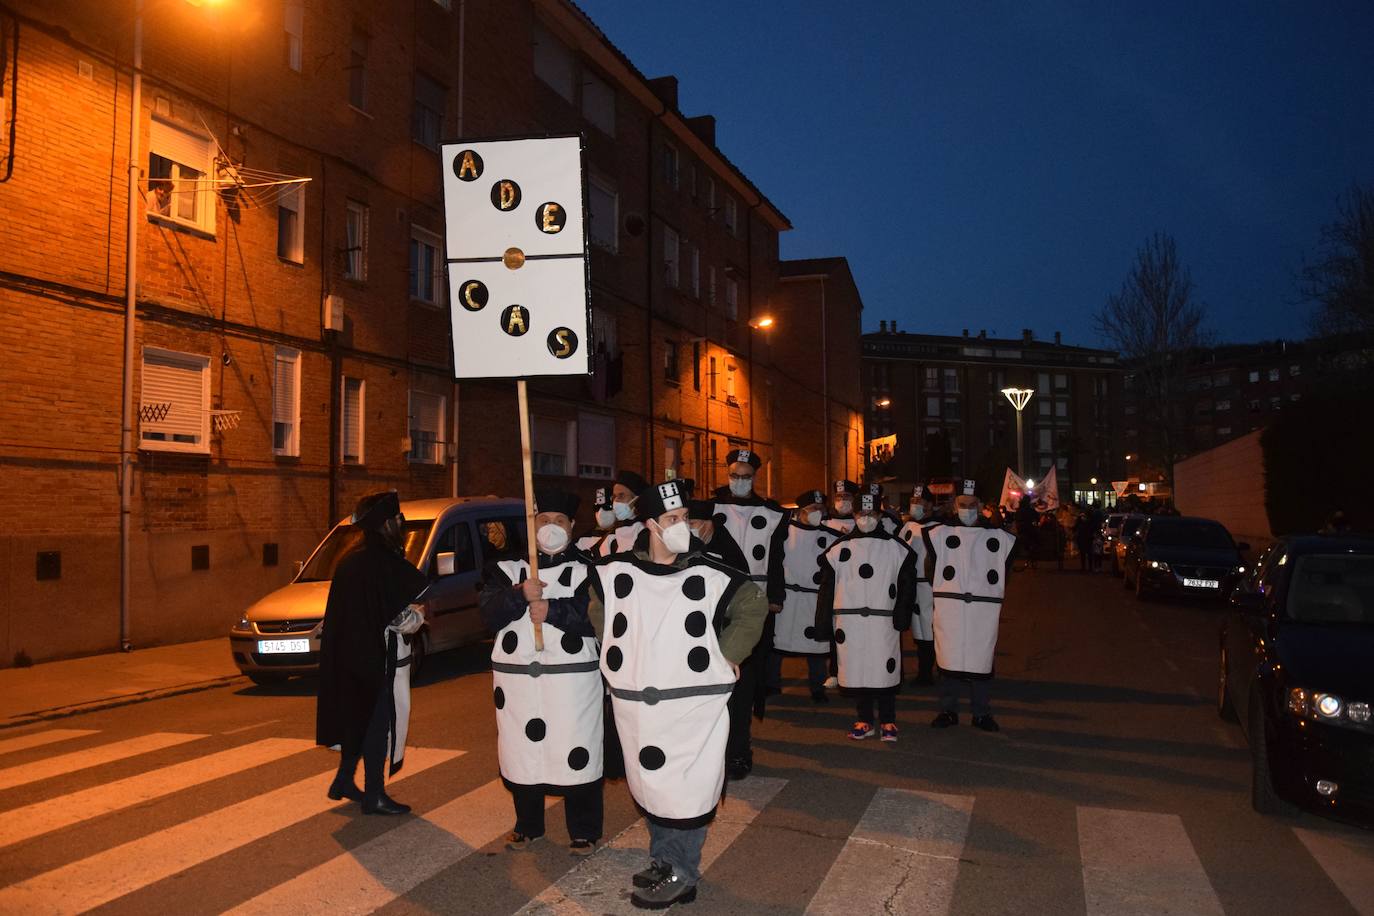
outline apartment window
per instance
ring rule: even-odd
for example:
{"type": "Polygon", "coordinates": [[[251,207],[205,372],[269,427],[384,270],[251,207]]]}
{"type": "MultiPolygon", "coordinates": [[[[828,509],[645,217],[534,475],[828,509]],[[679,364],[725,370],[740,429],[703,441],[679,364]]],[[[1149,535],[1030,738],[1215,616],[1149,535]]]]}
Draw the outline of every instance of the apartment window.
{"type": "Polygon", "coordinates": [[[368,209],[366,205],[351,200],[347,202],[345,222],[346,236],[344,278],[353,280],[366,281],[367,268],[368,209]]]}
{"type": "Polygon", "coordinates": [[[1272,368],[1268,370],[1268,381],[1272,382],[1279,381],[1280,376],[1280,372],[1278,368],[1272,368]]]}
{"type": "Polygon", "coordinates": [[[678,383],[679,375],[678,344],[674,341],[668,339],[665,344],[663,363],[665,380],[675,385],[678,383]]]}
{"type": "Polygon", "coordinates": [[[680,280],[679,262],[680,252],[680,240],[677,232],[666,225],[663,229],[663,271],[665,284],[671,288],[678,288],[680,280]]]}
{"type": "Polygon", "coordinates": [[[1037,412],[1039,417],[1049,417],[1052,412],[1052,401],[1041,399],[1037,403],[1037,412]]]}
{"type": "Polygon", "coordinates": [[[1230,436],[1232,432],[1232,428],[1228,426],[1218,427],[1216,431],[1217,436],[1221,437],[1230,436]]]}
{"type": "Polygon", "coordinates": [[[682,441],[680,437],[664,436],[664,478],[669,479],[675,479],[680,476],[680,464],[682,448],[682,441]]]}
{"type": "Polygon", "coordinates": [[[303,263],[304,242],[303,237],[303,217],[304,185],[297,184],[284,191],[278,201],[278,218],[277,253],[279,258],[295,263],[303,263]]]}
{"type": "Polygon", "coordinates": [[[446,409],[446,400],[445,396],[411,390],[408,406],[410,447],[408,457],[411,463],[434,464],[443,464],[445,455],[443,450],[446,409]]]}
{"type": "Polygon", "coordinates": [[[734,405],[737,404],[736,379],[737,368],[735,364],[731,362],[727,362],[726,367],[726,386],[725,390],[727,403],[734,405]]]}
{"type": "Polygon", "coordinates": [[[618,250],[618,194],[612,186],[592,176],[588,183],[588,205],[589,223],[588,234],[590,243],[614,253],[618,250]]]}
{"type": "Polygon", "coordinates": [[[1137,410],[1136,405],[1132,404],[1126,404],[1123,409],[1126,415],[1132,415],[1136,414],[1137,410]]]}
{"type": "Polygon", "coordinates": [[[1058,471],[1066,471],[1068,468],[1068,456],[1058,457],[1056,463],[1058,471]]]}
{"type": "Polygon", "coordinates": [[[594,414],[580,413],[578,420],[578,476],[608,480],[614,476],[615,456],[615,420],[611,417],[594,414]]]}
{"type": "Polygon", "coordinates": [[[717,300],[716,291],[716,269],[713,265],[708,267],[707,302],[710,305],[715,305],[717,300]]]}
{"type": "Polygon", "coordinates": [[[926,402],[926,415],[930,417],[939,417],[941,413],[941,401],[939,397],[927,397],[926,402]]]}
{"type": "Polygon", "coordinates": [[[619,355],[616,317],[601,307],[594,306],[592,310],[591,321],[592,338],[597,352],[603,352],[611,356],[619,355]]]}
{"type": "Polygon", "coordinates": [[[1063,391],[1067,390],[1068,384],[1067,375],[1063,373],[1056,373],[1054,377],[1055,391],[1063,391]]]}
{"type": "Polygon", "coordinates": [[[531,438],[533,473],[551,476],[566,476],[572,464],[571,453],[575,443],[575,430],[569,421],[538,417],[531,419],[531,438]]]}
{"type": "Polygon", "coordinates": [[[679,155],[677,149],[669,143],[661,145],[660,156],[660,166],[664,183],[676,191],[679,187],[679,155]]]}
{"type": "Polygon", "coordinates": [[[445,10],[451,10],[451,0],[434,0],[435,4],[441,8],[445,10]]]}
{"type": "Polygon", "coordinates": [[[709,398],[713,399],[717,398],[717,361],[715,356],[709,357],[708,372],[709,398]]]}
{"type": "Polygon", "coordinates": [[[727,318],[734,320],[738,318],[739,295],[739,286],[737,281],[732,277],[727,276],[725,279],[724,294],[725,313],[727,318]]]}
{"type": "Polygon", "coordinates": [[[284,7],[285,50],[287,67],[297,72],[302,71],[303,47],[303,0],[286,0],[284,7]]]}
{"type": "Polygon", "coordinates": [[[1229,400],[1218,400],[1215,405],[1215,409],[1218,411],[1229,411],[1231,407],[1231,404],[1229,400]]]}
{"type": "Polygon", "coordinates": [[[1048,395],[1050,391],[1050,377],[1049,373],[1038,373],[1037,380],[1037,390],[1040,395],[1048,395]]]}
{"type": "Polygon", "coordinates": [[[1290,395],[1290,401],[1296,403],[1301,399],[1301,394],[1295,392],[1290,395]]]}
{"type": "Polygon", "coordinates": [[[342,380],[342,413],[340,427],[340,453],[344,464],[360,465],[364,464],[365,381],[359,378],[345,377],[342,380]]]}
{"type": "Polygon", "coordinates": [[[1066,418],[1068,415],[1068,402],[1061,400],[1055,402],[1055,416],[1059,418],[1066,418]]]}
{"type": "Polygon", "coordinates": [[[1256,383],[1260,381],[1260,372],[1257,370],[1253,370],[1248,373],[1248,381],[1252,383],[1256,383]]]}
{"type": "Polygon", "coordinates": [[[1230,383],[1230,374],[1226,372],[1218,372],[1213,377],[1213,383],[1214,387],[1224,387],[1230,383]]]}
{"type": "Polygon", "coordinates": [[[699,248],[695,245],[689,245],[687,252],[687,259],[686,266],[687,270],[688,288],[694,298],[700,299],[701,292],[700,285],[700,272],[699,268],[700,254],[699,248]]]}
{"type": "Polygon", "coordinates": [[[1037,443],[1038,451],[1043,452],[1048,452],[1052,451],[1052,431],[1048,429],[1039,429],[1037,432],[1037,443]]]}
{"type": "Polygon", "coordinates": [[[961,406],[959,400],[952,398],[946,398],[943,402],[943,414],[946,419],[953,420],[957,420],[961,418],[961,406]]]}
{"type": "Polygon", "coordinates": [[[412,139],[426,148],[438,150],[443,129],[444,115],[446,108],[446,89],[435,80],[418,71],[415,75],[414,96],[414,104],[412,118],[412,139]]]}
{"type": "Polygon", "coordinates": [[[533,59],[535,75],[571,104],[575,99],[575,62],[571,51],[560,41],[551,34],[543,24],[535,20],[533,32],[533,59]]]}
{"type": "Polygon", "coordinates": [[[273,453],[279,456],[299,456],[300,391],[300,352],[294,349],[276,348],[275,355],[273,395],[273,453]]]}
{"type": "Polygon", "coordinates": [[[724,224],[728,232],[732,235],[739,235],[738,214],[738,208],[737,201],[731,196],[727,195],[724,201],[724,224]]]}
{"type": "Polygon", "coordinates": [[[209,357],[144,347],[141,385],[140,434],[141,447],[149,450],[209,453],[209,357]]]}
{"type": "Polygon", "coordinates": [[[714,177],[708,174],[705,179],[705,200],[708,213],[708,218],[714,220],[718,208],[717,201],[717,192],[714,177]]]}
{"type": "Polygon", "coordinates": [[[924,368],[924,387],[928,389],[939,389],[940,373],[939,368],[930,367],[924,368]]]}
{"type": "Polygon", "coordinates": [[[1290,365],[1289,370],[1290,377],[1298,377],[1301,373],[1301,365],[1290,365]]]}
{"type": "Polygon", "coordinates": [[[207,232],[214,232],[214,206],[213,187],[206,177],[213,165],[213,145],[210,139],[181,129],[155,118],[151,123],[148,174],[148,212],[207,232]]]}
{"type": "Polygon", "coordinates": [[[584,71],[582,81],[582,111],[585,118],[605,133],[614,137],[616,132],[616,98],[614,88],[595,75],[584,71]]]}
{"type": "Polygon", "coordinates": [[[1270,407],[1272,410],[1276,410],[1280,409],[1282,401],[1281,397],[1275,396],[1270,398],[1270,407]]]}
{"type": "Polygon", "coordinates": [[[351,41],[348,69],[349,83],[349,101],[352,106],[362,111],[366,111],[366,68],[369,44],[368,36],[359,32],[354,32],[351,41]]]}
{"type": "Polygon", "coordinates": [[[944,391],[947,393],[957,393],[959,390],[959,382],[957,370],[953,368],[945,368],[943,372],[944,391]]]}
{"type": "Polygon", "coordinates": [[[699,342],[693,342],[692,347],[692,356],[693,386],[694,390],[699,392],[701,389],[701,346],[699,342]]]}
{"type": "Polygon", "coordinates": [[[432,305],[442,302],[442,292],[444,264],[440,252],[442,240],[437,234],[412,225],[409,249],[409,294],[413,300],[432,305]]]}

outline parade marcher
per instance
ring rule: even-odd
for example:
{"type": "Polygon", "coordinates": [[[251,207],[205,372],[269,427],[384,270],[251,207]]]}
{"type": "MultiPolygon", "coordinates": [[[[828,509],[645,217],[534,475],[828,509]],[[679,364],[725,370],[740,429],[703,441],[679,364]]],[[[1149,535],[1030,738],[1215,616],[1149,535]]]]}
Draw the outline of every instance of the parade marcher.
{"type": "Polygon", "coordinates": [[[873,482],[866,485],[864,491],[881,501],[885,507],[880,515],[880,524],[888,534],[896,535],[903,524],[899,514],[885,505],[883,486],[879,483],[873,482]]]}
{"type": "Polygon", "coordinates": [[[361,801],[363,814],[399,815],[408,812],[410,807],[396,802],[385,793],[385,765],[389,757],[393,775],[402,765],[409,710],[409,638],[424,621],[410,605],[428,584],[426,577],[404,557],[401,536],[404,520],[396,492],[390,491],[361,498],[350,521],[363,532],[361,542],[339,562],[330,585],[321,636],[316,735],[318,744],[341,749],[341,762],[328,792],[329,798],[361,801]],[[358,790],[354,778],[360,758],[364,766],[364,790],[358,790]]]}
{"type": "Polygon", "coordinates": [[[587,557],[569,543],[579,497],[556,489],[536,489],[535,536],[540,556],[538,578],[530,578],[527,558],[498,560],[486,567],[479,604],[483,623],[497,636],[491,651],[498,736],[498,759],[503,782],[514,798],[516,824],[505,844],[509,850],[525,850],[545,834],[545,796],[562,795],[572,855],[591,855],[602,835],[603,805],[603,689],[597,644],[587,613],[587,557]],[[543,652],[535,651],[534,625],[542,624],[543,652]]]}
{"type": "Polygon", "coordinates": [[[1022,497],[1016,513],[1016,535],[1028,569],[1035,570],[1039,541],[1038,531],[1039,517],[1029,497],[1022,497]]]}
{"type": "Polygon", "coordinates": [[[687,523],[688,489],[678,481],[667,481],[642,491],[637,503],[647,529],[631,551],[605,558],[593,570],[589,616],[602,642],[601,670],[611,690],[614,714],[624,752],[628,788],[648,821],[651,863],[634,877],[631,901],[636,907],[658,909],[695,899],[703,844],[725,784],[725,748],[729,728],[728,699],[740,666],[757,643],[767,614],[767,599],[749,577],[706,556],[687,523]]]}
{"type": "Polygon", "coordinates": [[[914,488],[909,508],[910,519],[899,532],[899,538],[915,552],[917,566],[916,610],[912,618],[912,632],[917,654],[917,675],[909,682],[915,686],[928,686],[934,683],[935,652],[933,624],[933,603],[930,580],[925,569],[926,550],[922,532],[941,524],[931,516],[930,495],[925,487],[918,485],[914,488]]]}
{"type": "Polygon", "coordinates": [[[578,549],[590,555],[596,555],[599,545],[606,535],[615,525],[611,488],[602,487],[595,490],[593,507],[596,528],[590,533],[576,538],[575,545],[578,549]]]}
{"type": "Polygon", "coordinates": [[[1078,553],[1080,562],[1080,571],[1086,573],[1090,571],[1092,567],[1093,527],[1088,511],[1083,511],[1078,515],[1073,528],[1073,537],[1075,548],[1078,553]]]}
{"type": "Polygon", "coordinates": [[[635,502],[639,493],[647,487],[647,483],[639,474],[623,469],[617,476],[611,492],[612,500],[611,509],[615,525],[602,540],[597,549],[600,557],[631,550],[645,526],[636,517],[635,502]]]}
{"type": "Polygon", "coordinates": [[[751,714],[762,718],[765,711],[767,689],[765,668],[772,648],[775,616],[781,610],[786,594],[783,566],[787,513],[779,504],[756,494],[754,482],[762,461],[755,451],[741,448],[730,451],[725,460],[730,482],[715,492],[714,526],[726,530],[744,552],[750,578],[767,594],[769,613],[759,641],[741,668],[740,678],[730,699],[731,728],[727,749],[727,778],[744,779],[752,769],[751,714]]]}
{"type": "MultiPolygon", "coordinates": [[[[842,535],[854,531],[854,500],[859,491],[859,486],[852,481],[846,479],[833,481],[830,510],[823,524],[842,535]]],[[[829,665],[830,675],[824,683],[825,688],[838,688],[838,661],[835,647],[832,641],[829,665]]]]}
{"type": "Polygon", "coordinates": [[[916,555],[907,546],[881,528],[881,500],[867,493],[859,495],[854,530],[828,547],[822,555],[822,585],[817,599],[815,625],[817,632],[832,636],[837,648],[840,689],[856,698],[857,719],[848,736],[859,741],[876,733],[875,722],[880,726],[882,741],[896,742],[895,699],[901,684],[901,632],[909,626],[916,599],[916,555]]]}
{"type": "Polygon", "coordinates": [[[1063,530],[1053,513],[1047,511],[1042,513],[1040,524],[1041,541],[1053,554],[1056,561],[1058,571],[1063,571],[1065,540],[1063,530]]]}
{"type": "MultiPolygon", "coordinates": [[[[749,565],[743,552],[726,527],[722,525],[716,525],[714,519],[715,514],[713,501],[691,499],[688,504],[689,512],[689,524],[695,537],[702,542],[705,554],[744,574],[749,575],[749,565]]],[[[683,484],[691,484],[689,479],[683,484]]]]}
{"type": "Polygon", "coordinates": [[[786,594],[782,610],[776,617],[772,652],[769,656],[768,686],[780,689],[782,658],[794,655],[805,658],[808,671],[808,684],[813,702],[823,705],[829,701],[824,684],[827,675],[826,662],[832,643],[816,634],[815,610],[822,577],[820,558],[825,549],[837,539],[837,533],[822,524],[826,499],[822,490],[810,490],[796,497],[797,508],[788,524],[784,556],[786,594]]]}
{"type": "Polygon", "coordinates": [[[1016,538],[1004,530],[981,526],[974,481],[964,480],[963,494],[956,498],[956,518],[949,523],[923,532],[926,549],[926,576],[932,579],[935,645],[940,676],[939,701],[940,711],[930,725],[941,729],[958,724],[958,702],[963,683],[969,685],[973,726],[992,733],[999,730],[990,709],[990,681],[993,676],[1000,612],[1016,538]]]}

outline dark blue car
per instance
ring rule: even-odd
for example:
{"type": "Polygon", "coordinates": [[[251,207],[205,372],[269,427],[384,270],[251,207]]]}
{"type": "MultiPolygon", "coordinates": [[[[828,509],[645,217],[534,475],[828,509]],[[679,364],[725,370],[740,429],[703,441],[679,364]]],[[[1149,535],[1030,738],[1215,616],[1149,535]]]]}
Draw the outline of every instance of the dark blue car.
{"type": "Polygon", "coordinates": [[[1264,553],[1254,573],[1235,594],[1220,633],[1218,711],[1225,719],[1240,720],[1252,752],[1252,806],[1261,813],[1279,813],[1290,803],[1369,827],[1374,827],[1374,613],[1374,538],[1313,535],[1283,538],[1264,553]]]}

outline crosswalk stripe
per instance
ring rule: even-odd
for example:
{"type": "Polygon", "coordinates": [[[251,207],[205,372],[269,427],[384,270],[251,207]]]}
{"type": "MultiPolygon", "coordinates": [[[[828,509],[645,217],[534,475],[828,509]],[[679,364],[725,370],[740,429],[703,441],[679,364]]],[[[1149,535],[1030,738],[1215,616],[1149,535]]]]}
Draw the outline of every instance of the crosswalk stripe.
{"type": "Polygon", "coordinates": [[[1087,916],[1148,916],[1164,912],[1224,916],[1222,907],[1178,815],[1088,807],[1077,808],[1078,833],[1087,916]]]}
{"type": "Polygon", "coordinates": [[[78,729],[52,729],[44,731],[35,732],[0,741],[0,755],[85,736],[96,734],[98,730],[78,729]]]}
{"type": "MultiPolygon", "coordinates": [[[[59,914],[83,912],[277,832],[342,804],[327,799],[325,779],[336,766],[330,759],[329,768],[307,778],[38,875],[0,890],[0,912],[48,913],[59,914]]],[[[464,751],[417,748],[409,749],[399,781],[460,756],[464,751]]]]}
{"type": "Polygon", "coordinates": [[[1361,916],[1374,916],[1374,838],[1342,831],[1338,833],[1332,828],[1322,832],[1305,828],[1293,828],[1294,832],[1326,874],[1361,916]]]}
{"type": "Polygon", "coordinates": [[[121,760],[206,737],[198,734],[152,733],[124,740],[0,770],[0,789],[6,789],[121,760]]]}
{"type": "MultiPolygon", "coordinates": [[[[318,866],[228,911],[236,916],[251,914],[363,914],[375,911],[505,834],[513,817],[512,797],[498,778],[318,866]]],[[[555,806],[561,799],[546,797],[546,809],[555,806]]]]}
{"type": "MultiPolygon", "coordinates": [[[[608,916],[625,916],[638,912],[630,902],[631,876],[648,865],[649,834],[645,821],[641,818],[592,856],[582,861],[518,912],[522,914],[604,914],[608,916]]],[[[701,861],[703,875],[710,866],[745,830],[788,781],[778,778],[752,776],[747,780],[730,784],[729,794],[708,830],[701,861]]]]}
{"type": "Polygon", "coordinates": [[[0,820],[0,848],[112,812],[124,809],[306,750],[314,746],[314,742],[303,739],[269,738],[247,745],[226,750],[7,811],[0,820]]]}
{"type": "Polygon", "coordinates": [[[942,915],[949,911],[974,801],[973,797],[906,790],[879,788],[805,912],[817,916],[846,916],[856,911],[855,901],[883,899],[886,912],[942,915]]]}

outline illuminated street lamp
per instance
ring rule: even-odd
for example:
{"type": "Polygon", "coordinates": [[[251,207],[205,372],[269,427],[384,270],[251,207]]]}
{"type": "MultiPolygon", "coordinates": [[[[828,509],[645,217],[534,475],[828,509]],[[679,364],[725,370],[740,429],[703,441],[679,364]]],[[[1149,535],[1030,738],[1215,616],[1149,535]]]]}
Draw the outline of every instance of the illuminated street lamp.
{"type": "Polygon", "coordinates": [[[885,397],[875,401],[875,406],[879,408],[887,408],[891,406],[891,399],[885,397]]]}
{"type": "Polygon", "coordinates": [[[772,316],[764,315],[750,322],[751,327],[758,330],[767,330],[772,328],[775,324],[775,320],[772,316]]]}
{"type": "Polygon", "coordinates": [[[1024,474],[1024,468],[1022,416],[1022,411],[1033,395],[1035,390],[1010,387],[1000,390],[1016,410],[1017,432],[1017,472],[1024,474]]]}

